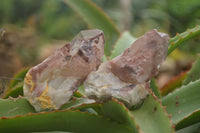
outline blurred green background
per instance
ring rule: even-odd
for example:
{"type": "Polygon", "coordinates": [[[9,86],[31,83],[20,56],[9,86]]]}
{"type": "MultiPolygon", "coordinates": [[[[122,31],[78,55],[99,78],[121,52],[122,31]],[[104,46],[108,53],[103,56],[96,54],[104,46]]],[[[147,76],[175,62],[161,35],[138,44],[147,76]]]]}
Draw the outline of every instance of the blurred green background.
{"type": "MultiPolygon", "coordinates": [[[[39,63],[53,52],[54,50],[70,41],[80,30],[88,29],[87,23],[75,12],[61,0],[0,0],[0,26],[5,32],[0,41],[0,75],[1,79],[7,79],[4,77],[12,77],[15,72],[22,68],[35,65],[39,63]]],[[[200,0],[91,0],[96,4],[103,9],[114,22],[120,30],[121,33],[127,30],[135,37],[139,37],[149,30],[155,28],[162,32],[168,33],[171,37],[175,36],[178,31],[180,33],[188,29],[200,24],[200,0]]],[[[186,44],[174,52],[171,56],[174,61],[168,60],[167,68],[163,67],[162,71],[171,71],[172,75],[175,75],[181,71],[186,70],[190,67],[195,55],[200,51],[200,37],[197,37],[186,44]]]]}

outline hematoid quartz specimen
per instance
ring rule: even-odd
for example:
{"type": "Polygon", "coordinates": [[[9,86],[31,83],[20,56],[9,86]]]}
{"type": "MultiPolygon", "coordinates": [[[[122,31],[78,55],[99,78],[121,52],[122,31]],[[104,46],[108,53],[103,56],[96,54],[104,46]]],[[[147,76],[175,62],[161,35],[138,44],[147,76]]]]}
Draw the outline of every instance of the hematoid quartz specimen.
{"type": "Polygon", "coordinates": [[[73,40],[56,51],[48,58],[38,65],[30,69],[25,78],[24,89],[24,94],[37,111],[40,111],[46,109],[57,109],[69,100],[78,87],[85,79],[90,72],[100,65],[104,51],[104,36],[102,31],[97,29],[91,30],[81,31],[73,40]]]}
{"type": "Polygon", "coordinates": [[[146,98],[149,92],[149,81],[157,72],[160,65],[165,59],[167,55],[168,45],[169,38],[167,34],[161,33],[156,30],[151,30],[137,40],[119,56],[111,60],[101,64],[98,70],[90,73],[87,78],[84,84],[86,95],[90,98],[96,99],[98,101],[104,101],[113,97],[118,99],[121,101],[125,102],[126,105],[131,106],[135,105],[141,101],[142,99],[146,98]]]}

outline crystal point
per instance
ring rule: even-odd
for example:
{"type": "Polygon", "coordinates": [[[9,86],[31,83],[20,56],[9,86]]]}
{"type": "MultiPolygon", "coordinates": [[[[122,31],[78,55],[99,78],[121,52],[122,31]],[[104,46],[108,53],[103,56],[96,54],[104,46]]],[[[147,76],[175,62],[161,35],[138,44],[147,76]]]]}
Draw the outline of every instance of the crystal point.
{"type": "Polygon", "coordinates": [[[111,71],[122,80],[125,82],[138,83],[142,83],[149,80],[152,77],[157,73],[158,67],[165,59],[167,55],[169,36],[166,34],[157,32],[157,30],[151,30],[141,37],[134,42],[130,47],[125,50],[122,54],[110,61],[111,65],[112,66],[111,71]]]}
{"type": "Polygon", "coordinates": [[[70,42],[54,52],[53,54],[41,63],[34,67],[30,69],[25,78],[24,89],[24,94],[37,111],[40,111],[46,109],[58,109],[72,97],[73,93],[77,90],[78,86],[82,83],[90,72],[100,65],[104,51],[104,36],[102,31],[97,29],[91,30],[81,31],[77,37],[76,37],[70,42]],[[79,37],[81,33],[81,37],[79,37]]]}

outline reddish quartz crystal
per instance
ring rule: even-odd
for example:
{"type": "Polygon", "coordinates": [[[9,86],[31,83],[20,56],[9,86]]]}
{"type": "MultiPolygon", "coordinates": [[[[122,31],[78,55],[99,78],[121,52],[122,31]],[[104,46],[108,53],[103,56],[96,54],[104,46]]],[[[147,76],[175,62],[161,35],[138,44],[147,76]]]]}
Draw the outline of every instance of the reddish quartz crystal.
{"type": "Polygon", "coordinates": [[[110,61],[112,67],[111,70],[113,73],[123,81],[133,83],[133,84],[142,83],[149,80],[151,78],[156,74],[160,65],[165,59],[167,55],[168,46],[168,42],[169,38],[167,34],[157,32],[157,30],[151,30],[141,37],[134,42],[131,47],[127,48],[122,54],[110,61]]]}
{"type": "Polygon", "coordinates": [[[24,94],[37,111],[40,111],[46,109],[57,109],[69,100],[78,87],[85,79],[90,72],[100,65],[104,51],[104,41],[105,43],[103,32],[100,30],[96,29],[92,30],[81,31],[73,40],[56,51],[48,58],[38,65],[30,69],[25,78],[24,90],[24,94]]]}

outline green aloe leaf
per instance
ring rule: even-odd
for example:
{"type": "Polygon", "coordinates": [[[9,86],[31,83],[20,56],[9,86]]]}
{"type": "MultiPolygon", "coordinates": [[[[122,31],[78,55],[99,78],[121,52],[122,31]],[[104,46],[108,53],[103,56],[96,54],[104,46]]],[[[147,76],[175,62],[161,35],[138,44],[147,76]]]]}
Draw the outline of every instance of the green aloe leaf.
{"type": "Polygon", "coordinates": [[[187,76],[183,83],[185,85],[192,81],[194,81],[198,79],[200,79],[200,56],[198,56],[197,60],[196,60],[191,69],[187,75],[187,76]]]}
{"type": "Polygon", "coordinates": [[[17,73],[11,81],[8,87],[8,88],[4,94],[3,97],[4,98],[6,99],[7,98],[10,96],[16,98],[20,95],[23,96],[23,88],[24,78],[29,69],[30,68],[26,68],[24,69],[23,69],[17,73]]]}
{"type": "Polygon", "coordinates": [[[19,116],[11,118],[6,118],[0,119],[0,131],[6,133],[11,133],[16,132],[23,133],[32,132],[53,131],[64,131],[80,133],[133,133],[130,129],[123,125],[112,121],[102,117],[87,113],[78,111],[56,111],[54,112],[46,112],[41,113],[29,114],[23,116],[19,116]]]}
{"type": "Polygon", "coordinates": [[[166,109],[168,113],[172,115],[172,122],[175,124],[179,123],[182,120],[189,116],[194,112],[200,108],[200,90],[199,88],[200,84],[200,80],[196,80],[198,81],[192,82],[190,83],[185,86],[180,87],[182,88],[177,89],[172,93],[168,94],[167,96],[163,97],[162,102],[163,106],[164,106],[168,107],[166,109]]]}
{"type": "Polygon", "coordinates": [[[156,83],[156,81],[153,77],[150,82],[150,89],[152,90],[156,97],[157,96],[160,100],[161,96],[161,95],[158,87],[156,83]]]}
{"type": "Polygon", "coordinates": [[[198,35],[200,35],[200,26],[196,25],[197,26],[191,29],[188,29],[184,32],[180,34],[178,34],[174,37],[170,39],[169,44],[168,51],[168,55],[178,47],[184,42],[197,36],[198,35]]]}
{"type": "Polygon", "coordinates": [[[76,111],[78,107],[79,108],[81,106],[85,106],[86,105],[95,103],[95,101],[90,99],[84,98],[75,98],[73,99],[67,103],[63,105],[60,109],[61,110],[70,109],[74,109],[74,107],[76,111]]]}
{"type": "Polygon", "coordinates": [[[13,87],[13,88],[8,90],[4,95],[3,98],[6,99],[9,97],[17,98],[19,95],[23,96],[23,86],[24,82],[19,82],[18,84],[13,87]]]}
{"type": "Polygon", "coordinates": [[[177,130],[178,130],[186,127],[200,122],[200,118],[199,120],[200,116],[200,110],[198,110],[194,112],[190,115],[186,117],[178,123],[177,122],[176,129],[177,130]]]}
{"type": "Polygon", "coordinates": [[[177,131],[176,133],[199,133],[200,129],[200,123],[198,123],[190,126],[177,131]]]}
{"type": "Polygon", "coordinates": [[[83,110],[91,108],[95,110],[98,114],[98,115],[102,116],[106,118],[108,118],[121,124],[125,125],[131,129],[132,129],[134,133],[138,133],[137,125],[136,124],[133,117],[129,111],[124,105],[124,104],[120,102],[115,99],[113,99],[109,101],[102,103],[97,103],[93,100],[81,98],[77,99],[75,99],[72,101],[68,103],[67,103],[60,108],[62,109],[79,110],[83,110]]]}
{"type": "Polygon", "coordinates": [[[162,96],[164,96],[170,93],[171,92],[172,92],[179,87],[182,86],[183,82],[184,81],[186,77],[188,72],[186,71],[187,72],[183,72],[178,75],[174,77],[165,84],[160,90],[162,96]]]}
{"type": "Polygon", "coordinates": [[[63,2],[70,6],[73,9],[84,19],[91,28],[97,28],[103,30],[103,31],[105,35],[106,44],[105,45],[105,53],[108,57],[111,53],[112,47],[115,43],[120,34],[118,30],[110,18],[104,13],[102,9],[101,9],[92,2],[89,0],[63,0],[63,2]]]}
{"type": "Polygon", "coordinates": [[[100,114],[98,115],[104,115],[102,116],[107,117],[111,119],[112,120],[127,126],[128,127],[132,129],[134,133],[138,133],[139,132],[136,124],[132,115],[131,116],[131,112],[125,107],[123,103],[121,103],[118,101],[114,99],[112,100],[111,100],[102,104],[102,108],[101,109],[98,113],[100,114]]]}
{"type": "Polygon", "coordinates": [[[27,68],[23,69],[16,74],[13,79],[13,81],[12,79],[9,85],[9,89],[11,89],[17,85],[19,83],[24,81],[24,78],[29,69],[30,68],[27,68]]]}
{"type": "Polygon", "coordinates": [[[136,122],[139,126],[143,133],[170,133],[174,132],[174,129],[170,121],[170,119],[164,108],[162,106],[156,97],[151,94],[150,94],[146,100],[144,102],[142,106],[138,109],[131,111],[134,118],[136,122]]]}
{"type": "Polygon", "coordinates": [[[114,49],[112,50],[111,55],[109,59],[112,59],[119,55],[127,48],[133,44],[133,42],[137,39],[133,37],[130,33],[131,32],[124,32],[119,38],[115,45],[114,44],[114,49]]]}
{"type": "Polygon", "coordinates": [[[8,99],[0,99],[0,118],[3,117],[11,117],[19,115],[22,115],[30,113],[35,113],[35,110],[34,109],[30,104],[25,98],[10,98],[8,99]]]}

